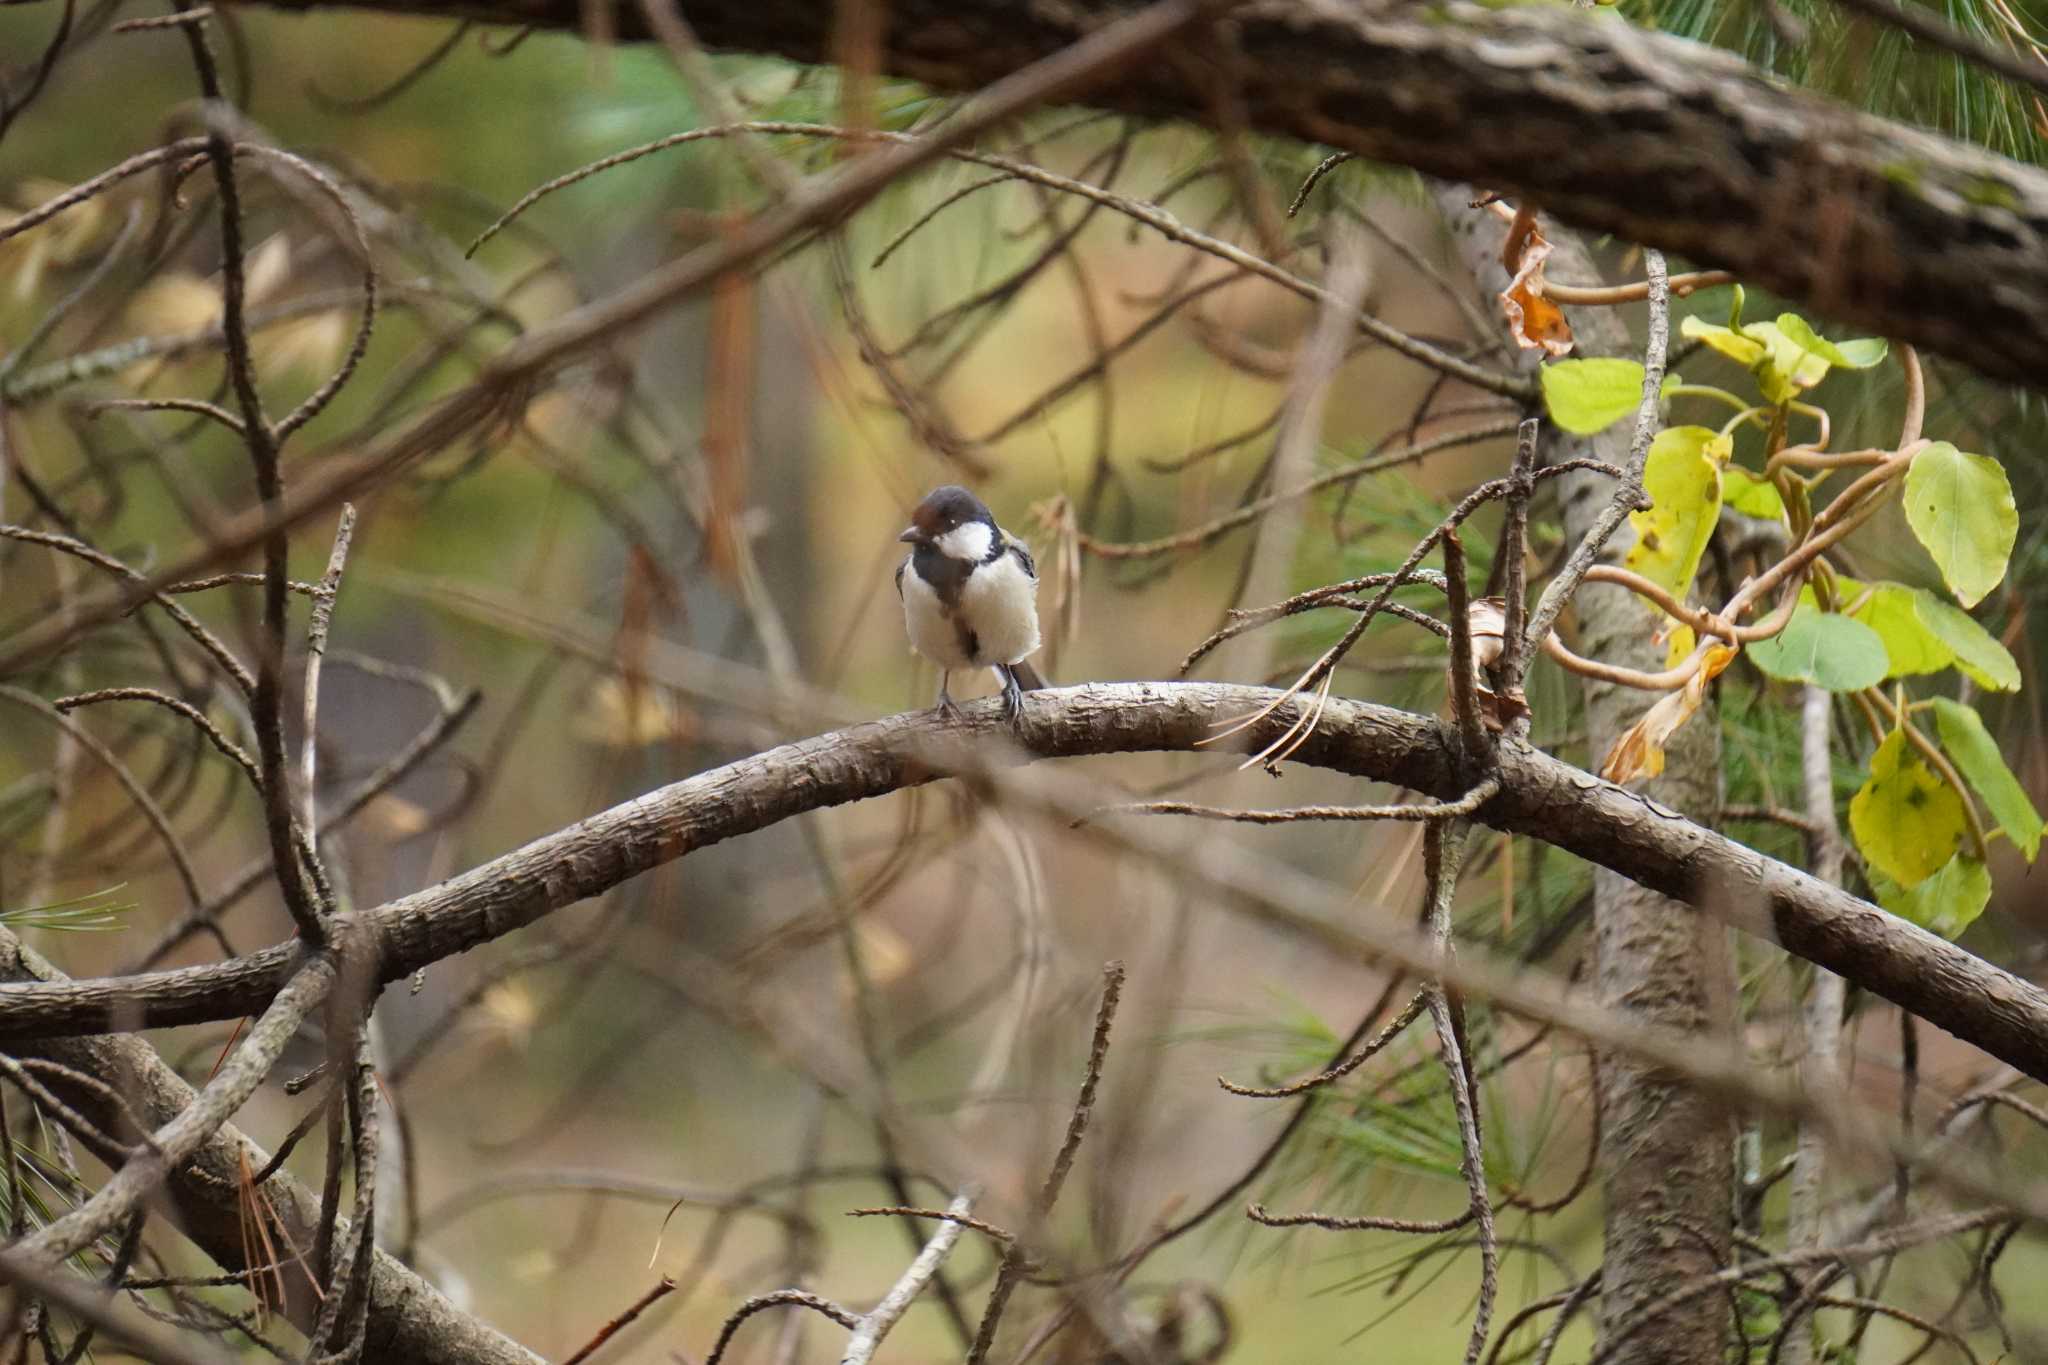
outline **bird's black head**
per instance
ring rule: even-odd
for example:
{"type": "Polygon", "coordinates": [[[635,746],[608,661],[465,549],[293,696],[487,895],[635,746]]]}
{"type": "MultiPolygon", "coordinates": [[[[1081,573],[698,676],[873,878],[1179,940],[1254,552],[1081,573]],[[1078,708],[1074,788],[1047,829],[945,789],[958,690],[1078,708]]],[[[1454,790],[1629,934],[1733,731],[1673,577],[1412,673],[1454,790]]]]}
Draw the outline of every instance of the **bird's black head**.
{"type": "Polygon", "coordinates": [[[911,523],[899,536],[899,540],[915,544],[928,544],[964,525],[980,522],[994,529],[996,524],[987,507],[966,488],[956,485],[945,485],[931,491],[913,512],[911,523]]]}

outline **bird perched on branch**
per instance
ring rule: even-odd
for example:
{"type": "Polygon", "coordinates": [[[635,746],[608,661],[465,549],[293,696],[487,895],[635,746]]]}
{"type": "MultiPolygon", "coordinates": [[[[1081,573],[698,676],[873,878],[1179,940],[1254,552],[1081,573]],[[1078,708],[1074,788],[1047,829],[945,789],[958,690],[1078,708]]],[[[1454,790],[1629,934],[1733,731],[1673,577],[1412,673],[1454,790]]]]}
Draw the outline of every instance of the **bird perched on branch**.
{"type": "Polygon", "coordinates": [[[1041,646],[1036,603],[1037,577],[1034,559],[1023,543],[1002,530],[986,506],[965,488],[950,484],[933,490],[915,509],[910,525],[897,538],[914,548],[895,574],[912,648],[942,670],[937,706],[947,716],[958,714],[947,688],[951,671],[980,667],[993,668],[1002,680],[1005,712],[1014,725],[1021,714],[1023,690],[1044,688],[1044,680],[1026,659],[1041,646]]]}

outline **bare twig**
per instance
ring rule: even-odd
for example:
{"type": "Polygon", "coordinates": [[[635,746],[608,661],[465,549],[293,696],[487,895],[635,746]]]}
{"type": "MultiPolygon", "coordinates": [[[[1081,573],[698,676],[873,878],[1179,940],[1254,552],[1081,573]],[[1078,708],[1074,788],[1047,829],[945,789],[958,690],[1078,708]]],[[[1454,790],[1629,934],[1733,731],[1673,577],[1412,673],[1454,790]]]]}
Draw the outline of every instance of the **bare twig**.
{"type": "Polygon", "coordinates": [[[304,687],[304,706],[300,781],[303,806],[300,818],[306,832],[318,829],[316,790],[319,682],[329,629],[356,522],[355,506],[343,503],[327,567],[314,596],[308,629],[304,687]]]}
{"type": "MultiPolygon", "coordinates": [[[[963,1225],[950,1219],[942,1223],[915,1260],[878,1305],[858,1321],[842,1358],[842,1365],[867,1365],[884,1338],[935,1275],[963,1231],[963,1225]]],[[[947,1213],[956,1217],[967,1215],[976,1193],[971,1187],[961,1191],[948,1206],[947,1213]]]]}
{"type": "MultiPolygon", "coordinates": [[[[1041,1225],[1055,1205],[1086,1130],[1093,1108],[1125,975],[1124,963],[1112,960],[1103,967],[1103,987],[1082,1084],[1070,1116],[1065,1137],[1030,1210],[1035,1224],[1041,1225]]],[[[1021,1242],[1012,1241],[999,1265],[996,1280],[967,1357],[968,1365],[977,1365],[988,1357],[1007,1302],[1021,1272],[1024,1256],[1021,1242]]]]}
{"type": "MultiPolygon", "coordinates": [[[[1472,1084],[1475,1067],[1468,1054],[1458,1016],[1463,1012],[1444,983],[1438,980],[1429,988],[1429,1005],[1458,1121],[1461,1140],[1461,1167],[1468,1189],[1470,1211],[1476,1220],[1481,1258],[1481,1280],[1465,1358],[1466,1365],[1477,1365],[1486,1343],[1499,1274],[1498,1247],[1484,1165],[1477,1096],[1472,1084]]],[[[1432,823],[1424,831],[1424,853],[1427,881],[1429,931],[1446,963],[1453,958],[1451,913],[1466,834],[1464,825],[1432,823]]]]}
{"type": "Polygon", "coordinates": [[[675,1289],[675,1279],[664,1276],[625,1310],[600,1327],[590,1340],[563,1361],[561,1365],[578,1365],[587,1360],[620,1331],[634,1322],[650,1307],[675,1289]]]}
{"type": "Polygon", "coordinates": [[[138,1206],[156,1190],[169,1170],[181,1163],[233,1115],[264,1078],[307,1014],[323,1000],[336,976],[334,964],[323,958],[308,960],[250,1030],[236,1055],[224,1064],[191,1107],[155,1132],[153,1146],[133,1157],[84,1204],[39,1229],[20,1244],[23,1253],[53,1260],[70,1256],[126,1220],[138,1206]]]}

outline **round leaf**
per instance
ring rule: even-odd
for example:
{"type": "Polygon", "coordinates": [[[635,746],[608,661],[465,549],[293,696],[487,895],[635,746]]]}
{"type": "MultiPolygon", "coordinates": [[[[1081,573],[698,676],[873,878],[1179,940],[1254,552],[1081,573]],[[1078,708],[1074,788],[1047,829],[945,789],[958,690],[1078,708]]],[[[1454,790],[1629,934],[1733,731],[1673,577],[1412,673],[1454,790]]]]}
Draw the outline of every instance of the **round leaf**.
{"type": "Polygon", "coordinates": [[[1989,457],[1963,452],[1948,442],[1936,442],[1922,449],[1913,459],[1905,479],[1906,512],[1912,530],[1931,555],[1950,589],[1966,608],[1979,602],[2003,579],[2019,526],[2016,502],[2003,467],[1989,457]]]}
{"type": "Polygon", "coordinates": [[[1870,777],[1850,802],[1850,822],[1857,846],[1868,864],[1908,891],[1938,871],[1955,853],[1966,831],[1966,817],[1961,795],[1938,777],[1909,746],[1903,730],[1894,730],[1872,756],[1870,777]]]}
{"type": "Polygon", "coordinates": [[[1558,425],[1576,434],[1594,434],[1633,413],[1641,403],[1644,372],[1641,362],[1618,358],[1590,358],[1554,362],[1541,368],[1540,377],[1547,408],[1558,425]]]}
{"type": "Polygon", "coordinates": [[[1811,683],[1832,691],[1854,691],[1875,685],[1885,678],[1891,662],[1883,641],[1871,627],[1840,614],[1821,612],[1809,602],[1800,602],[1783,631],[1771,638],[1748,645],[1745,651],[1763,672],[1778,679],[1811,683]]]}
{"type": "Polygon", "coordinates": [[[1872,878],[1879,902],[1888,910],[1944,938],[1954,939],[1979,916],[1991,897],[1992,883],[1987,866],[1975,858],[1959,852],[1932,875],[1910,889],[1902,889],[1881,875],[1872,878]]]}
{"type": "Polygon", "coordinates": [[[2019,666],[2003,645],[1967,613],[1929,592],[1915,591],[1914,609],[1919,621],[1952,653],[1954,663],[1963,673],[1981,686],[1998,691],[2018,691],[2023,683],[2019,666]]]}
{"type": "Polygon", "coordinates": [[[1919,607],[1924,592],[1889,582],[1870,585],[1867,593],[1844,578],[1837,583],[1841,596],[1852,604],[1850,616],[1875,630],[1884,643],[1889,659],[1888,678],[1928,674],[1947,667],[1956,660],[1954,650],[1923,622],[1919,607]]]}
{"type": "Polygon", "coordinates": [[[2037,856],[2044,828],[2044,823],[1975,709],[1941,696],[1933,701],[1942,746],[2003,830],[2031,861],[2037,856]]]}

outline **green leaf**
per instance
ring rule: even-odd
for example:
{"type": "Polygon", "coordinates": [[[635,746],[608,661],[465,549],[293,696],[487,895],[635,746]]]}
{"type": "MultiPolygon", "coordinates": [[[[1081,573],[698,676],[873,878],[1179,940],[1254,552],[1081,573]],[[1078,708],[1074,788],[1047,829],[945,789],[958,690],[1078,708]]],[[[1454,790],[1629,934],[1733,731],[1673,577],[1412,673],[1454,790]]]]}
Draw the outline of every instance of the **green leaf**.
{"type": "Polygon", "coordinates": [[[1957,668],[1981,686],[1998,691],[2018,691],[2022,684],[2022,675],[2014,658],[1996,638],[1966,612],[1930,592],[1916,589],[1914,606],[1919,620],[1951,652],[1957,668]]]}
{"type": "Polygon", "coordinates": [[[1967,822],[1962,796],[1940,778],[1909,746],[1903,728],[1888,735],[1872,756],[1870,776],[1850,802],[1850,824],[1857,845],[1867,863],[1906,891],[1910,890],[1942,868],[1953,857],[1965,834],[1967,822]]]}
{"type": "Polygon", "coordinates": [[[1764,396],[1773,403],[1787,403],[1822,381],[1828,372],[1829,362],[1823,357],[1808,350],[1788,336],[1774,323],[1764,322],[1746,325],[1742,331],[1749,338],[1762,344],[1766,349],[1766,357],[1751,367],[1764,396]]]}
{"type": "Polygon", "coordinates": [[[1617,357],[1554,361],[1540,369],[1540,381],[1551,418],[1567,430],[1582,435],[1595,433],[1633,413],[1641,402],[1644,373],[1642,363],[1617,357]]]}
{"type": "Polygon", "coordinates": [[[1875,685],[1885,678],[1890,661],[1884,642],[1872,628],[1845,615],[1822,612],[1809,601],[1801,601],[1779,635],[1746,646],[1747,655],[1768,675],[1784,680],[1812,683],[1831,691],[1854,691],[1875,685]]]}
{"type": "Polygon", "coordinates": [[[1636,541],[1625,558],[1625,565],[1683,600],[1719,520],[1721,505],[1721,474],[1732,450],[1732,440],[1705,427],[1684,426],[1664,429],[1656,435],[1645,458],[1644,487],[1655,503],[1649,511],[1629,514],[1636,541]]]}
{"type": "Polygon", "coordinates": [[[2002,829],[2032,862],[2037,856],[2044,829],[2044,823],[1975,709],[1945,697],[1936,697],[1933,702],[1942,746],[2002,829]]]}
{"type": "Polygon", "coordinates": [[[1910,527],[1934,560],[1949,588],[1966,608],[1977,604],[2002,580],[2017,536],[2018,514],[2010,483],[1998,462],[1988,457],[1964,452],[1947,442],[1935,442],[1922,449],[1912,460],[1905,479],[1906,512],[1910,527]]]}
{"type": "Polygon", "coordinates": [[[1829,365],[1855,369],[1870,368],[1881,362],[1888,352],[1888,344],[1882,339],[1868,338],[1848,341],[1837,344],[1820,337],[1802,317],[1788,312],[1780,315],[1775,323],[1779,332],[1800,348],[1825,360],[1829,365]]]}
{"type": "Polygon", "coordinates": [[[1707,323],[1694,316],[1688,316],[1682,320],[1680,327],[1681,335],[1687,338],[1701,340],[1710,347],[1746,367],[1754,366],[1765,357],[1767,351],[1764,345],[1729,328],[1707,323]]]}
{"type": "Polygon", "coordinates": [[[1888,678],[1927,674],[1946,668],[1955,661],[1954,650],[1926,625],[1918,608],[1924,592],[1894,583],[1858,584],[1852,580],[1837,578],[1838,596],[1852,607],[1848,615],[1877,631],[1889,657],[1888,678]]]}
{"type": "Polygon", "coordinates": [[[1723,471],[1723,493],[1725,505],[1740,513],[1761,519],[1785,521],[1786,512],[1781,495],[1775,485],[1739,465],[1730,464],[1723,471]]]}
{"type": "Polygon", "coordinates": [[[1989,902],[1993,884],[1987,867],[1979,860],[1959,851],[1933,874],[1908,890],[1878,874],[1871,878],[1880,904],[1895,914],[1947,939],[1954,939],[1978,917],[1989,902]]]}

